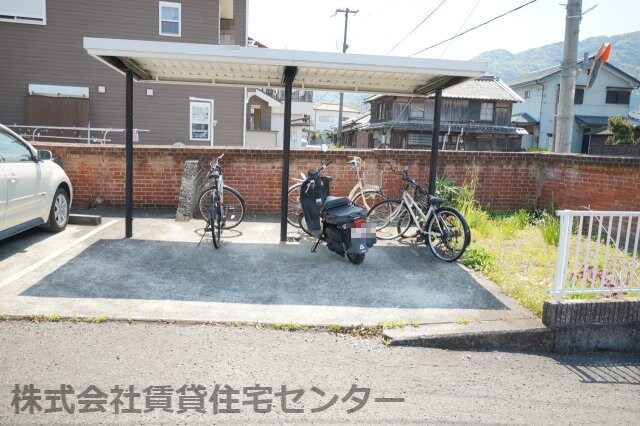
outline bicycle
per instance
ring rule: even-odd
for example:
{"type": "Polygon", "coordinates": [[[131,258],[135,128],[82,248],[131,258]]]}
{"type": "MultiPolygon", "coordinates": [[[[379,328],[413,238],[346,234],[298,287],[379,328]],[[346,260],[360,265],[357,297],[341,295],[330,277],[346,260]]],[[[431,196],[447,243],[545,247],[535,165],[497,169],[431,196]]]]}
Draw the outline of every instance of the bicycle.
{"type": "MultiPolygon", "coordinates": [[[[377,185],[366,182],[364,162],[360,157],[354,156],[350,156],[351,160],[346,162],[352,165],[356,170],[357,180],[348,196],[351,201],[351,204],[368,210],[375,204],[388,198],[380,189],[379,180],[377,185]]],[[[290,186],[288,192],[288,205],[287,220],[292,226],[300,228],[300,216],[302,212],[300,201],[300,189],[303,183],[306,179],[305,173],[301,173],[302,179],[292,178],[299,183],[290,186]]],[[[320,167],[319,172],[323,172],[331,162],[330,161],[320,167]]]]}
{"type": "Polygon", "coordinates": [[[211,229],[215,246],[219,243],[222,229],[231,229],[239,225],[242,221],[244,217],[246,209],[246,202],[240,193],[235,189],[229,186],[224,185],[222,175],[222,166],[220,162],[224,155],[223,153],[214,161],[210,163],[210,169],[208,173],[208,178],[213,180],[213,184],[207,184],[205,188],[201,193],[199,197],[199,210],[202,217],[207,223],[207,227],[205,227],[205,233],[211,229]]]}
{"type": "Polygon", "coordinates": [[[402,180],[406,182],[401,199],[390,199],[378,203],[371,208],[368,213],[368,220],[375,225],[377,239],[391,239],[403,236],[412,224],[417,226],[418,241],[423,239],[437,258],[448,262],[452,262],[460,258],[471,241],[471,235],[469,227],[461,213],[452,207],[440,207],[447,200],[428,194],[427,190],[415,182],[408,174],[408,167],[404,167],[402,180]],[[410,187],[414,187],[414,197],[409,192],[410,187]]]}

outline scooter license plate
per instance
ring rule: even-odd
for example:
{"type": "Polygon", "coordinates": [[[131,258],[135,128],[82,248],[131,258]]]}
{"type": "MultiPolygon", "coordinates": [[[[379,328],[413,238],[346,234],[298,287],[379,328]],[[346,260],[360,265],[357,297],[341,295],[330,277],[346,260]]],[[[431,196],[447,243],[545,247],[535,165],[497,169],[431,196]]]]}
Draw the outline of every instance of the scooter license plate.
{"type": "Polygon", "coordinates": [[[370,246],[371,247],[375,244],[376,240],[375,228],[373,224],[368,224],[368,223],[363,226],[358,228],[351,228],[350,231],[351,243],[351,247],[350,251],[355,252],[366,252],[370,246]]]}

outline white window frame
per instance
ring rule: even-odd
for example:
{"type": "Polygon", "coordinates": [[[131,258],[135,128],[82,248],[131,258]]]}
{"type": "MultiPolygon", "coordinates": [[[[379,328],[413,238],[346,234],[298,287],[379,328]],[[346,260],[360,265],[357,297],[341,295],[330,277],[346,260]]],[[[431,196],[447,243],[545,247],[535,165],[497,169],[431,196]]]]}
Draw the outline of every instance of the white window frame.
{"type": "Polygon", "coordinates": [[[213,145],[213,129],[214,125],[213,114],[213,100],[210,101],[206,100],[195,100],[191,99],[189,106],[189,141],[200,141],[211,142],[211,145],[213,145]],[[208,108],[208,112],[209,118],[208,123],[201,122],[193,120],[193,106],[199,106],[197,107],[205,106],[208,108]],[[208,138],[193,138],[193,124],[208,124],[208,138]]]}
{"type": "MultiPolygon", "coordinates": [[[[0,15],[4,17],[0,17],[0,21],[5,22],[19,23],[23,24],[40,25],[47,25],[46,0],[40,0],[42,5],[42,13],[41,18],[37,18],[33,16],[19,16],[7,15],[7,11],[1,9],[2,5],[0,1],[0,15]]],[[[4,0],[9,1],[11,0],[4,0]]]]}
{"type": "Polygon", "coordinates": [[[531,91],[529,90],[525,90],[524,93],[524,99],[530,99],[531,95],[531,91]]]}
{"type": "Polygon", "coordinates": [[[480,115],[479,120],[482,121],[488,122],[492,122],[494,118],[494,104],[490,102],[482,102],[481,104],[480,115]],[[487,110],[486,106],[489,106],[490,110],[490,117],[487,119],[485,114],[487,110]]]}
{"type": "Polygon", "coordinates": [[[181,3],[160,1],[158,11],[159,9],[159,34],[163,36],[177,37],[181,37],[181,31],[182,25],[181,27],[182,16],[181,7],[181,3]],[[166,33],[162,31],[162,25],[163,21],[170,22],[177,22],[175,21],[163,20],[162,13],[163,7],[172,8],[177,8],[179,16],[177,21],[178,25],[178,34],[172,33],[166,33]]]}

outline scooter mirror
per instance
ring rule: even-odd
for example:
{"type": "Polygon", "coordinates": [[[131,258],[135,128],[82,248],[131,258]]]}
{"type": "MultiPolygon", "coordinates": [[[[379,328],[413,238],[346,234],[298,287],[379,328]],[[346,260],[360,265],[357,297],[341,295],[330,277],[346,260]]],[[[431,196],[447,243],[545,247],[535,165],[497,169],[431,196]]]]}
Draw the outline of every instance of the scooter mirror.
{"type": "Polygon", "coordinates": [[[329,150],[329,146],[327,144],[323,144],[321,145],[321,149],[323,152],[327,152],[329,150]]]}

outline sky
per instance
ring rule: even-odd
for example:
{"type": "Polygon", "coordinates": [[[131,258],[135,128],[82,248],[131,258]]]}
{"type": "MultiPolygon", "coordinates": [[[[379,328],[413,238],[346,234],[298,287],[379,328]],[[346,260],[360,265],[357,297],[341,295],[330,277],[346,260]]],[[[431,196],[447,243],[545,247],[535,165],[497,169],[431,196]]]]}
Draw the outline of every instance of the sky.
{"type": "MultiPolygon", "coordinates": [[[[407,56],[411,56],[425,48],[523,4],[530,0],[446,0],[428,20],[393,50],[388,52],[443,1],[440,0],[249,0],[248,35],[271,48],[336,52],[342,50],[344,26],[344,13],[334,16],[336,8],[358,10],[358,15],[349,15],[348,35],[349,53],[407,56]]],[[[528,6],[443,45],[415,55],[417,57],[467,60],[487,50],[505,49],[515,53],[563,40],[566,9],[562,0],[538,0],[528,6]]],[[[580,39],[603,35],[609,36],[640,30],[640,0],[583,0],[583,12],[596,5],[593,10],[583,16],[580,29],[580,39]]]]}

